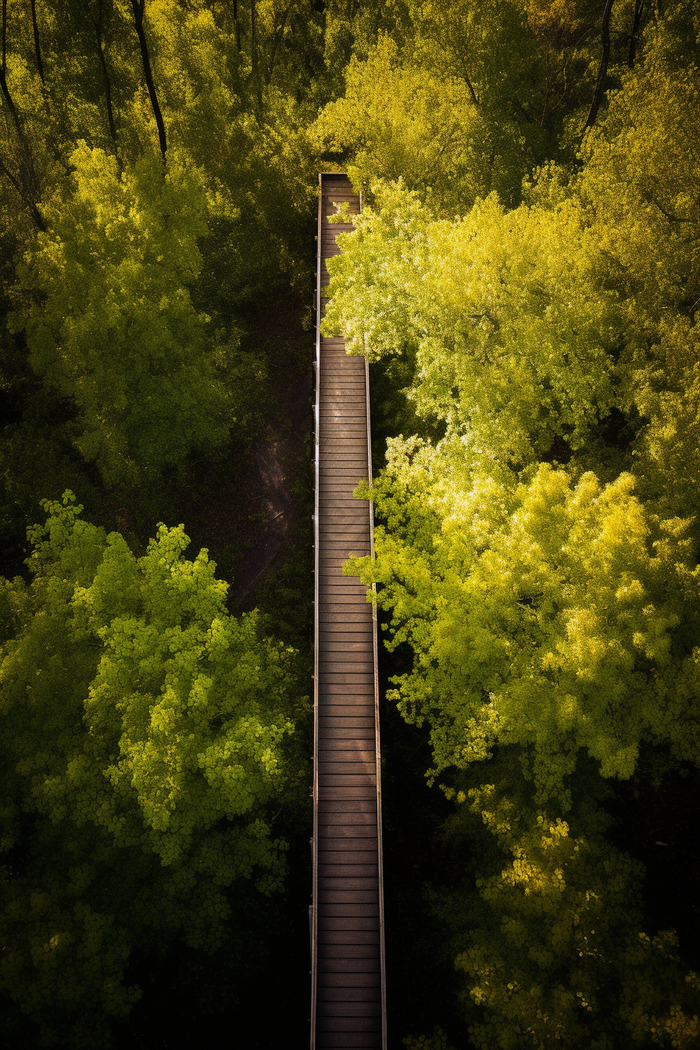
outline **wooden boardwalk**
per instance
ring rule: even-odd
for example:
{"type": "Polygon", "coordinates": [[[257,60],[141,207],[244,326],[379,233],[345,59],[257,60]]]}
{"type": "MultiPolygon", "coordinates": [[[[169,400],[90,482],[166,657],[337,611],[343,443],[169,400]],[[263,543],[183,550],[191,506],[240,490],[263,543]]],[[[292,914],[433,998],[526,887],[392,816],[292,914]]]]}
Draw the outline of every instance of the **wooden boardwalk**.
{"type": "Polygon", "coordinates": [[[372,505],[352,497],[359,480],[371,478],[368,379],[365,358],[346,356],[343,340],[321,337],[317,327],[322,315],[322,288],[329,282],[324,260],[337,253],[336,235],[352,227],[328,223],[328,216],[337,212],[336,203],[348,202],[351,212],[358,212],[360,203],[346,175],[320,175],[318,243],[316,374],[315,637],[315,689],[313,887],[311,915],[312,980],[311,1050],[338,1048],[372,1048],[386,1050],[386,1030],[379,754],[376,653],[376,622],[359,579],[342,576],[342,564],[350,554],[365,555],[372,551],[372,505]]]}

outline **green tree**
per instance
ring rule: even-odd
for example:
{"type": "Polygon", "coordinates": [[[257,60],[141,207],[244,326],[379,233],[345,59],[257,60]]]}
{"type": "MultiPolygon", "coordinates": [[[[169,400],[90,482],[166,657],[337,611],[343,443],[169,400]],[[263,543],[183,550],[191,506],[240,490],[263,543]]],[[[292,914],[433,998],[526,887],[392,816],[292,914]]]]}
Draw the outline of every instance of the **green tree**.
{"type": "Polygon", "coordinates": [[[217,578],[204,550],[191,562],[182,556],[188,542],[182,528],[161,528],[141,558],[133,555],[119,533],[108,534],[82,521],[69,493],[61,504],[47,504],[47,524],[32,529],[31,586],[4,581],[5,626],[10,628],[2,659],[3,819],[3,957],[0,963],[0,987],[51,1036],[72,1029],[76,1045],[95,1045],[96,1033],[105,1040],[110,1018],[123,1017],[141,992],[125,982],[124,969],[136,943],[153,936],[211,951],[245,921],[243,903],[252,879],[258,893],[269,894],[281,887],[286,845],[272,830],[271,807],[279,808],[285,791],[297,789],[298,772],[282,746],[300,709],[289,673],[290,651],[261,635],[255,614],[233,619],[225,610],[226,585],[217,578]]]}
{"type": "Polygon", "coordinates": [[[416,380],[410,393],[418,414],[445,422],[479,456],[517,467],[531,462],[562,438],[578,448],[614,403],[611,385],[612,355],[623,333],[616,297],[597,286],[596,273],[600,258],[585,208],[569,197],[554,173],[549,181],[553,204],[507,210],[493,196],[476,204],[464,219],[435,221],[414,193],[397,186],[376,186],[377,210],[366,209],[358,219],[356,232],[345,237],[343,253],[331,262],[330,302],[324,323],[325,332],[344,332],[349,352],[366,353],[370,359],[414,347],[416,380]]]}
{"type": "MultiPolygon", "coordinates": [[[[459,807],[448,832],[454,841],[466,835],[472,849],[478,844],[475,891],[466,884],[457,892],[435,894],[436,913],[452,931],[456,968],[464,977],[462,1004],[472,1043],[479,1048],[590,1047],[606,1050],[633,1046],[693,1047],[698,1037],[699,984],[697,974],[683,972],[674,931],[663,931],[651,937],[644,932],[641,905],[642,866],[610,844],[604,835],[607,820],[590,797],[581,799],[572,823],[535,809],[516,773],[512,765],[499,784],[484,784],[458,794],[459,807]]],[[[508,764],[500,761],[490,773],[504,773],[508,764]]],[[[583,774],[580,787],[591,787],[590,779],[583,774]]]]}
{"type": "Polygon", "coordinates": [[[80,431],[75,443],[86,460],[96,462],[108,483],[155,477],[167,466],[178,464],[193,447],[211,447],[224,442],[231,422],[227,415],[227,394],[218,379],[206,316],[194,310],[188,289],[202,267],[196,239],[204,234],[204,202],[196,177],[183,171],[165,172],[155,158],[143,158],[130,174],[119,177],[116,162],[101,151],[82,145],[72,156],[75,189],[70,198],[52,203],[50,228],[28,252],[22,274],[26,290],[34,300],[18,315],[15,324],[25,326],[32,367],[78,407],[80,431]]]}
{"type": "Polygon", "coordinates": [[[419,63],[402,60],[398,47],[391,37],[383,36],[364,61],[353,55],[345,72],[346,86],[344,97],[326,105],[313,128],[322,148],[348,156],[348,174],[367,194],[377,179],[402,180],[431,202],[451,213],[470,206],[478,196],[485,196],[493,187],[493,166],[489,159],[492,148],[489,132],[465,85],[457,79],[433,74],[419,63]]]}
{"type": "Polygon", "coordinates": [[[374,488],[375,507],[387,524],[376,529],[376,563],[357,562],[365,580],[380,583],[379,604],[391,612],[392,646],[408,641],[414,652],[413,670],[396,680],[394,696],[408,721],[429,722],[435,765],[430,775],[488,757],[494,744],[516,743],[531,751],[533,773],[541,795],[568,805],[570,793],[564,786],[581,748],[598,761],[602,776],[631,777],[641,741],[666,743],[679,758],[700,763],[700,746],[692,699],[699,654],[694,642],[700,610],[687,524],[678,520],[655,522],[634,494],[633,478],[626,474],[604,488],[590,472],[574,485],[566,472],[542,465],[530,482],[513,489],[482,472],[468,472],[469,484],[459,485],[458,462],[449,445],[440,452],[398,441],[392,445],[390,465],[374,488]]]}

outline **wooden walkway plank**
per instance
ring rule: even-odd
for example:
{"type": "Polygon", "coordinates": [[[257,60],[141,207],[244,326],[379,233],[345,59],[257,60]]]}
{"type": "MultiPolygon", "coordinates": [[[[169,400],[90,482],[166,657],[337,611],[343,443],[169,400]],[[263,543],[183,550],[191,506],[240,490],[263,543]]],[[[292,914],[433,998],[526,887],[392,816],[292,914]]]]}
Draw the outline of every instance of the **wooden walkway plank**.
{"type": "Polygon", "coordinates": [[[359,211],[359,199],[345,175],[320,175],[317,294],[316,413],[314,780],[313,890],[311,916],[312,977],[311,1050],[332,1050],[337,1047],[386,1050],[386,1021],[376,649],[376,622],[359,577],[343,576],[343,566],[349,557],[366,557],[372,554],[372,505],[353,496],[359,484],[371,480],[367,365],[363,358],[347,356],[343,339],[321,337],[317,327],[325,308],[320,291],[329,283],[326,260],[339,252],[335,237],[353,226],[327,222],[339,203],[347,202],[351,212],[359,211]]]}

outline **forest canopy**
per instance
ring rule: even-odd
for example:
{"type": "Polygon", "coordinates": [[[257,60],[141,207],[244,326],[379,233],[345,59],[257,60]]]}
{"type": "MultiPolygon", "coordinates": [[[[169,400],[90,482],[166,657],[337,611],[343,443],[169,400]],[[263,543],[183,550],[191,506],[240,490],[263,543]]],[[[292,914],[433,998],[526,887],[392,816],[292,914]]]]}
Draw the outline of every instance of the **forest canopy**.
{"type": "Polygon", "coordinates": [[[371,361],[375,482],[376,556],[347,566],[376,588],[384,639],[387,798],[386,852],[400,858],[411,777],[419,780],[431,861],[394,868],[396,915],[425,911],[425,933],[388,934],[392,1039],[425,1049],[696,1047],[699,1037],[697,849],[681,818],[698,810],[700,657],[700,376],[697,313],[700,306],[700,16],[693,0],[248,0],[36,0],[2,3],[0,162],[1,607],[0,1034],[14,1047],[175,1046],[225,1011],[248,1047],[280,1045],[261,1004],[271,983],[290,986],[283,1015],[298,998],[299,1045],[304,1043],[309,792],[310,558],[308,447],[316,183],[318,170],[347,171],[364,205],[334,264],[323,329],[371,361]],[[289,439],[297,441],[283,513],[249,481],[289,439]],[[248,567],[263,532],[285,512],[291,519],[275,561],[248,567]],[[444,984],[427,1005],[420,976],[435,967],[444,984]],[[286,983],[275,970],[285,953],[291,961],[286,983]]]}

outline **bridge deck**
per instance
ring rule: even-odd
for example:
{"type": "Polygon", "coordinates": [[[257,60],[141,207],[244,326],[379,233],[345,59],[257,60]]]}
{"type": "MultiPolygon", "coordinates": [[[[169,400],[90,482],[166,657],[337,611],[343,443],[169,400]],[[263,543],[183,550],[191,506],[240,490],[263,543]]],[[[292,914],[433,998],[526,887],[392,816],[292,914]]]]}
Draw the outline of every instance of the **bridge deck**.
{"type": "MultiPolygon", "coordinates": [[[[342,576],[342,565],[349,555],[369,555],[372,543],[372,504],[352,498],[359,480],[371,478],[367,367],[364,358],[346,356],[343,340],[321,337],[317,329],[316,369],[315,684],[313,899],[311,915],[312,965],[311,1048],[321,1050],[341,1047],[386,1050],[386,1033],[379,757],[376,662],[376,622],[360,580],[342,576]]],[[[325,259],[337,253],[336,235],[352,227],[327,222],[337,203],[348,202],[351,213],[359,210],[359,199],[345,175],[320,175],[318,252],[317,319],[322,317],[322,287],[329,282],[325,259]]]]}

